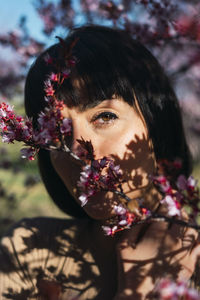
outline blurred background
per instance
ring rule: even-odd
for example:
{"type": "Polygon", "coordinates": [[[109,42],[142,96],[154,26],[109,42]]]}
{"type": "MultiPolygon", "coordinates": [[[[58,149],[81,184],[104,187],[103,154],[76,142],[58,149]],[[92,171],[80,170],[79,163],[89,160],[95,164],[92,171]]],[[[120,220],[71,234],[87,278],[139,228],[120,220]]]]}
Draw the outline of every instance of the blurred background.
{"type": "MultiPolygon", "coordinates": [[[[64,38],[72,27],[82,25],[87,23],[102,24],[113,27],[124,28],[148,47],[156,56],[166,71],[177,94],[181,107],[188,140],[194,162],[194,170],[193,175],[198,179],[200,175],[200,101],[199,97],[200,85],[200,9],[199,0],[186,1],[182,0],[121,0],[115,1],[87,0],[0,0],[0,102],[6,101],[13,105],[18,114],[24,115],[23,98],[24,81],[29,67],[40,52],[47,47],[56,42],[56,35],[64,38]]],[[[20,158],[20,144],[5,144],[0,141],[0,235],[14,222],[24,217],[41,216],[65,216],[54,205],[49,198],[42,184],[37,168],[37,161],[29,162],[20,158]]]]}

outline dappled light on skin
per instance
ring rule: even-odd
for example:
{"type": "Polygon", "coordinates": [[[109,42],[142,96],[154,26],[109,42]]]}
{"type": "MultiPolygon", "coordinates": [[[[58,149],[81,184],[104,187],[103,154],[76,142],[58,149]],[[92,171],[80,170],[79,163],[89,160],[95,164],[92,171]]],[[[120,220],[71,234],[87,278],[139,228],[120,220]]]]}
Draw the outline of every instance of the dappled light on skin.
{"type": "MultiPolygon", "coordinates": [[[[144,203],[151,208],[155,208],[158,204],[160,199],[160,195],[159,193],[152,184],[152,181],[148,178],[149,173],[153,173],[155,170],[155,161],[154,156],[150,148],[149,141],[144,135],[140,139],[136,134],[133,139],[126,147],[127,150],[122,157],[115,155],[110,155],[114,161],[115,165],[119,165],[122,171],[123,185],[122,183],[123,191],[130,199],[139,198],[144,198],[144,203]]],[[[113,208],[115,205],[119,205],[122,201],[123,204],[123,199],[118,196],[111,191],[105,192],[101,191],[90,197],[87,203],[83,208],[90,214],[99,213],[98,219],[106,219],[107,215],[115,215],[113,208]]]]}
{"type": "MultiPolygon", "coordinates": [[[[142,228],[136,224],[134,230],[126,231],[118,245],[119,256],[121,260],[122,276],[124,279],[124,284],[125,288],[131,290],[132,292],[130,299],[144,299],[142,295],[147,294],[146,299],[155,299],[155,291],[152,292],[154,286],[155,286],[159,279],[170,275],[172,280],[186,280],[191,277],[195,267],[195,261],[192,256],[188,257],[188,252],[192,251],[192,248],[197,237],[197,233],[191,229],[183,230],[180,226],[172,225],[170,229],[167,224],[163,222],[159,226],[155,223],[150,223],[145,234],[136,247],[135,241],[142,228]],[[187,244],[183,245],[182,241],[187,239],[187,244]],[[131,259],[128,257],[135,257],[139,259],[131,259]],[[134,278],[134,281],[129,279],[134,278]]],[[[129,299],[129,297],[123,299],[129,299]]]]}
{"type": "Polygon", "coordinates": [[[123,171],[123,179],[125,180],[125,184],[124,192],[130,195],[135,192],[135,197],[139,197],[148,189],[150,184],[151,184],[151,180],[149,180],[149,174],[152,174],[156,172],[156,166],[154,154],[151,148],[151,144],[148,138],[143,134],[142,137],[135,135],[130,143],[126,145],[127,150],[122,158],[120,158],[116,155],[112,155],[116,165],[120,164],[120,166],[123,171]]]}
{"type": "MultiPolygon", "coordinates": [[[[62,290],[63,299],[71,299],[71,297],[84,297],[81,299],[86,299],[84,296],[88,291],[93,295],[91,299],[97,299],[101,300],[104,294],[105,299],[110,299],[114,296],[116,280],[115,276],[116,268],[116,263],[114,258],[107,261],[106,271],[102,266],[100,262],[108,255],[106,250],[99,257],[92,239],[92,228],[90,222],[71,220],[37,218],[33,220],[23,219],[10,233],[8,237],[4,238],[0,251],[0,257],[11,250],[12,255],[2,262],[0,267],[0,271],[4,271],[12,280],[17,280],[19,273],[25,284],[17,287],[16,291],[8,286],[4,293],[4,297],[9,299],[15,297],[14,299],[27,300],[27,297],[36,297],[40,295],[44,296],[50,286],[53,292],[58,295],[62,290]],[[18,239],[18,243],[12,243],[18,239]],[[21,264],[17,264],[20,259],[21,264]],[[107,277],[107,281],[103,280],[107,277]]],[[[107,247],[112,241],[108,236],[107,239],[107,247]]]]}
{"type": "MultiPolygon", "coordinates": [[[[130,199],[141,197],[145,198],[146,190],[153,192],[154,197],[158,194],[154,199],[152,207],[154,206],[158,200],[159,193],[153,187],[148,177],[149,172],[153,173],[155,170],[155,160],[147,138],[146,139],[144,134],[140,139],[136,134],[130,143],[124,147],[126,149],[123,156],[111,155],[110,156],[114,161],[115,166],[119,165],[122,172],[122,184],[123,192],[128,195],[130,199]],[[140,159],[140,163],[136,162],[140,159]],[[140,183],[138,180],[140,177],[140,183]]],[[[106,187],[108,191],[99,190],[94,193],[94,196],[90,196],[87,202],[83,207],[86,212],[95,219],[100,219],[105,220],[116,214],[113,209],[115,205],[119,205],[123,198],[121,198],[106,187]]],[[[78,202],[79,202],[78,198],[81,191],[76,187],[80,176],[81,166],[66,153],[52,152],[51,156],[53,164],[57,171],[60,175],[67,187],[78,202]],[[73,172],[68,176],[65,171],[71,169],[73,164],[73,172]]],[[[153,199],[148,199],[149,205],[153,199]]]]}

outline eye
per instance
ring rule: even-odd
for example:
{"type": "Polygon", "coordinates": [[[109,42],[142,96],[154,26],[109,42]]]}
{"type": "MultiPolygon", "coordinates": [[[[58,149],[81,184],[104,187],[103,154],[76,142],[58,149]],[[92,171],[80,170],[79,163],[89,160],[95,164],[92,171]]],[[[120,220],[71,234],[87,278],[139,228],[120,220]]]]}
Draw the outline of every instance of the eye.
{"type": "Polygon", "coordinates": [[[92,123],[95,125],[93,126],[100,127],[104,126],[109,125],[114,122],[114,120],[118,119],[117,115],[115,113],[107,111],[99,113],[95,115],[94,115],[92,119],[92,123]]]}

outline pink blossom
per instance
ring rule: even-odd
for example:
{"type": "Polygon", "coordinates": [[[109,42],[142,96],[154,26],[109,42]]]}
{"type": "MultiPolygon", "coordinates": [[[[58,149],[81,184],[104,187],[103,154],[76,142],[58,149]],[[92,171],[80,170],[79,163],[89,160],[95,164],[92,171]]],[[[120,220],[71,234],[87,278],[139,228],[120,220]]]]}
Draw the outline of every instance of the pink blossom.
{"type": "Polygon", "coordinates": [[[185,176],[184,175],[180,175],[177,180],[177,187],[181,190],[187,190],[187,180],[185,176]]]}
{"type": "Polygon", "coordinates": [[[161,184],[166,184],[167,180],[167,179],[164,175],[160,175],[158,176],[151,176],[152,180],[153,180],[161,184]]]}
{"type": "Polygon", "coordinates": [[[70,66],[74,66],[76,63],[76,59],[74,58],[72,58],[68,60],[69,67],[70,66]]]}
{"type": "Polygon", "coordinates": [[[24,125],[24,128],[23,126],[21,137],[22,135],[22,140],[26,140],[27,141],[31,139],[33,135],[32,127],[31,127],[24,125]]]}
{"type": "Polygon", "coordinates": [[[200,24],[198,15],[188,16],[190,15],[182,15],[176,22],[174,25],[175,25],[175,28],[178,33],[183,36],[189,36],[189,37],[198,41],[200,41],[200,36],[199,32],[200,28],[200,24]]]}
{"type": "Polygon", "coordinates": [[[177,187],[181,190],[183,190],[194,189],[197,183],[197,181],[193,178],[195,177],[191,176],[187,179],[184,175],[180,175],[177,180],[177,187]]]}
{"type": "Polygon", "coordinates": [[[44,112],[43,112],[41,113],[40,113],[38,118],[37,121],[40,126],[43,127],[48,119],[47,118],[44,112]]]}
{"type": "Polygon", "coordinates": [[[0,117],[1,117],[5,118],[7,114],[6,110],[5,112],[1,107],[0,109],[0,117]]]}
{"type": "Polygon", "coordinates": [[[172,188],[170,183],[167,179],[166,176],[162,175],[158,175],[160,176],[150,176],[150,180],[151,178],[155,183],[159,185],[159,187],[163,192],[168,194],[172,194],[172,188]]]}
{"type": "Polygon", "coordinates": [[[58,81],[58,75],[54,73],[51,73],[49,77],[50,80],[56,82],[58,81]]]}
{"type": "Polygon", "coordinates": [[[123,217],[122,217],[120,221],[118,223],[119,226],[124,226],[128,225],[128,222],[126,216],[125,216],[123,217]]]}
{"type": "Polygon", "coordinates": [[[13,108],[8,104],[4,102],[3,101],[0,105],[0,118],[11,117],[11,114],[13,117],[13,108]]]}
{"type": "MultiPolygon", "coordinates": [[[[115,189],[119,183],[121,179],[121,173],[120,168],[119,166],[115,166],[113,161],[109,159],[104,157],[103,159],[95,160],[94,159],[91,161],[91,165],[86,165],[83,169],[83,170],[80,174],[80,179],[77,184],[80,189],[81,195],[83,192],[83,195],[87,195],[88,198],[96,193],[100,191],[111,190],[115,189]]],[[[83,197],[83,203],[85,203],[85,197],[83,197]]],[[[82,143],[84,144],[83,140],[82,143]]]]}
{"type": "Polygon", "coordinates": [[[163,200],[161,200],[162,205],[163,204],[167,207],[168,211],[168,215],[171,216],[176,216],[176,215],[180,216],[180,209],[178,209],[176,201],[171,197],[173,196],[168,195],[167,194],[163,200]]]}
{"type": "Polygon", "coordinates": [[[44,57],[45,62],[48,64],[52,64],[53,63],[53,59],[49,54],[48,52],[44,57]]]}
{"type": "Polygon", "coordinates": [[[101,167],[101,166],[98,160],[93,160],[91,163],[92,167],[96,169],[94,170],[96,170],[100,171],[101,167]]]}
{"type": "Polygon", "coordinates": [[[19,151],[21,151],[22,157],[23,158],[28,158],[30,160],[34,160],[34,157],[36,152],[34,148],[23,148],[19,151]]]}
{"type": "Polygon", "coordinates": [[[64,118],[62,122],[61,128],[60,129],[61,133],[66,135],[71,133],[72,129],[72,123],[70,119],[68,118],[64,118]]]}
{"type": "Polygon", "coordinates": [[[5,143],[12,143],[14,141],[15,137],[15,133],[13,132],[7,132],[7,133],[2,135],[2,142],[5,143]]]}
{"type": "Polygon", "coordinates": [[[188,188],[192,189],[197,185],[197,181],[195,180],[193,176],[190,176],[187,181],[188,185],[188,188]]]}
{"type": "Polygon", "coordinates": [[[103,157],[100,161],[99,163],[101,168],[102,168],[106,167],[108,163],[108,159],[105,157],[103,157]]]}
{"type": "Polygon", "coordinates": [[[115,204],[114,209],[115,213],[118,215],[122,215],[126,214],[127,210],[128,209],[124,208],[120,203],[117,207],[115,204]]]}
{"type": "Polygon", "coordinates": [[[114,165],[114,163],[115,162],[111,161],[110,160],[109,167],[116,175],[121,175],[122,173],[122,171],[120,169],[120,165],[114,165]]]}
{"type": "Polygon", "coordinates": [[[102,226],[102,228],[106,235],[110,236],[114,235],[115,231],[116,233],[117,227],[117,226],[110,227],[108,226],[102,226]]]}
{"type": "Polygon", "coordinates": [[[65,77],[65,79],[69,77],[71,70],[70,69],[66,69],[62,71],[62,75],[64,79],[65,77]]]}
{"type": "Polygon", "coordinates": [[[37,133],[35,133],[33,137],[34,137],[34,140],[36,144],[43,145],[50,143],[52,140],[52,136],[49,131],[48,128],[44,128],[41,132],[37,133]]]}
{"type": "Polygon", "coordinates": [[[5,122],[3,121],[1,121],[0,126],[0,130],[1,128],[2,132],[7,131],[7,126],[5,122]]]}
{"type": "Polygon", "coordinates": [[[92,174],[90,165],[85,165],[87,166],[84,166],[83,170],[80,174],[80,179],[77,184],[80,187],[84,189],[89,185],[89,181],[91,174],[92,174]]]}
{"type": "MultiPolygon", "coordinates": [[[[45,108],[45,111],[40,113],[38,119],[39,128],[36,130],[33,129],[32,122],[28,118],[24,120],[24,118],[20,116],[16,116],[11,107],[5,103],[0,103],[0,126],[2,141],[9,143],[16,141],[22,141],[27,145],[33,148],[38,149],[38,147],[48,148],[50,145],[57,146],[60,136],[69,134],[70,130],[70,122],[66,119],[62,120],[60,109],[64,108],[63,107],[63,102],[59,100],[59,102],[54,99],[49,97],[48,107],[45,108]],[[58,131],[59,125],[57,124],[61,124],[60,126],[61,132],[58,131]]],[[[28,154],[22,156],[26,156],[30,158],[28,154]]]]}
{"type": "Polygon", "coordinates": [[[166,278],[163,279],[162,278],[156,287],[155,291],[159,294],[159,299],[162,300],[170,300],[168,299],[175,300],[181,299],[194,300],[198,300],[200,299],[200,295],[198,294],[197,290],[193,289],[188,287],[187,283],[184,281],[178,281],[176,282],[166,278]]]}
{"type": "Polygon", "coordinates": [[[44,83],[45,88],[44,88],[46,95],[47,96],[53,96],[55,92],[55,91],[50,80],[46,80],[44,83]]]}
{"type": "Polygon", "coordinates": [[[80,199],[81,205],[82,207],[86,205],[88,201],[88,196],[85,194],[83,194],[79,196],[79,201],[80,199]]]}

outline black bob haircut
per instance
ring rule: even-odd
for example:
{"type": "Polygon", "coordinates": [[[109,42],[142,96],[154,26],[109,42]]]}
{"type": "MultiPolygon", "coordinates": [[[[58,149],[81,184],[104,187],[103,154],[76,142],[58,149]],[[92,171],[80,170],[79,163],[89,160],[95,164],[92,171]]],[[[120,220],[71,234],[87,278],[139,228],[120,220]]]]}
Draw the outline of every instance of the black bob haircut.
{"type": "MultiPolygon", "coordinates": [[[[65,102],[68,106],[78,106],[85,109],[95,105],[106,99],[111,99],[113,95],[123,98],[126,102],[135,107],[135,96],[147,126],[149,135],[152,140],[155,154],[157,160],[164,159],[171,161],[179,158],[182,162],[182,169],[179,171],[187,176],[191,171],[191,159],[185,137],[179,105],[176,97],[167,77],[158,62],[154,57],[145,47],[135,40],[125,31],[96,25],[89,25],[73,29],[65,40],[66,45],[70,45],[74,40],[78,39],[71,53],[76,57],[76,65],[72,69],[70,76],[62,85],[60,94],[65,102]],[[79,87],[75,86],[75,82],[79,82],[79,87]]],[[[31,68],[28,74],[25,87],[25,107],[27,115],[33,118],[33,124],[36,125],[38,113],[44,109],[45,105],[44,96],[44,82],[49,74],[53,71],[51,65],[47,65],[44,58],[47,53],[52,57],[57,59],[60,45],[59,43],[52,46],[39,56],[31,68]]],[[[59,208],[69,215],[79,218],[89,218],[84,211],[76,202],[70,194],[52,166],[48,150],[40,150],[38,156],[39,167],[42,178],[49,194],[59,208]]]]}

